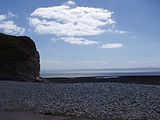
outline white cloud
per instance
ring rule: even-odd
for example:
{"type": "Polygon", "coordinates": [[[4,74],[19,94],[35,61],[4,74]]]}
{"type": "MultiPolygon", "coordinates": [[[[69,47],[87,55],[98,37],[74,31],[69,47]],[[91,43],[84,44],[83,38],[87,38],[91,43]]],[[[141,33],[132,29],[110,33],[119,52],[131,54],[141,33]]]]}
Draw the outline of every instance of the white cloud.
{"type": "Polygon", "coordinates": [[[109,11],[110,10],[105,9],[90,7],[80,7],[75,5],[77,4],[73,1],[68,1],[68,2],[62,5],[58,6],[48,7],[38,8],[30,15],[29,22],[36,32],[40,34],[50,34],[58,36],[72,36],[72,37],[92,35],[98,35],[103,33],[108,30],[101,27],[107,26],[109,27],[110,26],[114,24],[115,24],[115,22],[112,18],[112,16],[113,12],[109,11]]]}
{"type": "Polygon", "coordinates": [[[10,11],[8,11],[7,17],[10,18],[17,18],[18,16],[10,11]]]}
{"type": "Polygon", "coordinates": [[[116,30],[113,32],[120,34],[128,34],[129,32],[128,31],[116,30]]]}
{"type": "Polygon", "coordinates": [[[108,28],[107,31],[109,33],[124,34],[128,34],[130,32],[121,30],[112,29],[108,28]]]}
{"type": "Polygon", "coordinates": [[[11,15],[11,11],[10,13],[7,14],[9,15],[0,15],[0,30],[1,30],[6,33],[13,34],[20,34],[20,35],[24,34],[25,30],[24,28],[20,27],[17,26],[14,21],[10,20],[9,17],[13,17],[14,16],[13,12],[11,15]]]}
{"type": "Polygon", "coordinates": [[[98,42],[97,41],[93,41],[86,39],[82,38],[70,37],[65,37],[60,39],[64,40],[64,42],[66,42],[70,44],[81,45],[89,45],[98,44],[98,42]]]}
{"type": "Polygon", "coordinates": [[[52,38],[51,41],[56,42],[58,40],[56,38],[52,38]]]}
{"type": "Polygon", "coordinates": [[[0,15],[0,21],[4,21],[3,20],[7,19],[5,15],[0,15]]]}
{"type": "Polygon", "coordinates": [[[100,47],[103,48],[112,48],[110,49],[114,48],[118,48],[123,47],[123,44],[119,43],[112,43],[110,44],[104,44],[100,47]]]}
{"type": "Polygon", "coordinates": [[[74,1],[70,0],[66,2],[65,1],[64,5],[69,6],[75,7],[76,5],[76,3],[74,1]]]}
{"type": "MultiPolygon", "coordinates": [[[[117,30],[112,27],[117,23],[112,19],[113,12],[107,9],[91,7],[83,7],[77,6],[75,2],[73,0],[69,0],[63,4],[58,6],[45,7],[41,7],[36,9],[31,13],[29,18],[28,19],[30,25],[34,30],[36,32],[39,34],[49,34],[53,35],[67,43],[77,45],[89,45],[98,44],[98,42],[96,41],[88,40],[82,37],[86,36],[99,35],[103,33],[110,33],[121,34],[125,34],[130,33],[127,31],[117,30]]],[[[105,44],[100,48],[116,48],[121,47],[124,45],[115,43],[116,44],[105,44]]]]}

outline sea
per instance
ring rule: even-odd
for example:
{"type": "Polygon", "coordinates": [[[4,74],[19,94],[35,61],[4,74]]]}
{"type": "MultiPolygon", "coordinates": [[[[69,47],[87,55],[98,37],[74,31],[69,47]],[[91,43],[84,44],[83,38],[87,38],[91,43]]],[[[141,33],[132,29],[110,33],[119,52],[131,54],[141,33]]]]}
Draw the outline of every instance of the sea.
{"type": "Polygon", "coordinates": [[[41,70],[41,77],[46,78],[60,78],[64,77],[67,78],[84,77],[110,77],[127,76],[160,76],[160,68],[134,68],[130,69],[73,69],[57,70],[41,70]]]}

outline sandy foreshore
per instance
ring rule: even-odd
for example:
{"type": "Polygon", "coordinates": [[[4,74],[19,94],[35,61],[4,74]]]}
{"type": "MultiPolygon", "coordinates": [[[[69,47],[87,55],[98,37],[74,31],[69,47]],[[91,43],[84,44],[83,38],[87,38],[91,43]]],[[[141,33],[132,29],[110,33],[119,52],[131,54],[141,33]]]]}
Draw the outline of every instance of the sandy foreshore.
{"type": "MultiPolygon", "coordinates": [[[[160,86],[155,84],[149,85],[142,84],[114,83],[110,82],[80,83],[69,83],[67,84],[63,83],[59,84],[55,83],[46,83],[40,82],[40,83],[8,81],[0,81],[0,111],[4,111],[0,113],[0,117],[4,114],[1,114],[5,111],[28,112],[32,115],[33,114],[38,117],[40,114],[41,118],[45,113],[45,117],[49,117],[50,118],[41,120],[54,120],[55,116],[61,116],[55,120],[59,120],[62,116],[64,120],[68,119],[70,120],[74,120],[74,118],[70,118],[71,116],[76,118],[75,120],[84,120],[84,118],[89,119],[89,118],[99,120],[103,120],[101,119],[108,120],[160,120],[160,86]]],[[[9,113],[13,115],[13,112],[9,113]]],[[[31,120],[29,119],[23,119],[26,120],[31,120]]],[[[18,116],[20,114],[16,113],[18,116]]]]}

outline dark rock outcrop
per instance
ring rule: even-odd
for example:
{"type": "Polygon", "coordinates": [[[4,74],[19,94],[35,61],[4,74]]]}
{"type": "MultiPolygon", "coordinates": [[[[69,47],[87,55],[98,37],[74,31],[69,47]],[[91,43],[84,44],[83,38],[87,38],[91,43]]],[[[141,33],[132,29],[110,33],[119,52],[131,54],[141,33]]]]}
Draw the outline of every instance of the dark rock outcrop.
{"type": "Polygon", "coordinates": [[[29,37],[23,36],[15,36],[7,35],[0,33],[0,79],[3,80],[13,80],[28,81],[39,80],[40,65],[39,62],[39,54],[36,48],[35,44],[29,37]]]}

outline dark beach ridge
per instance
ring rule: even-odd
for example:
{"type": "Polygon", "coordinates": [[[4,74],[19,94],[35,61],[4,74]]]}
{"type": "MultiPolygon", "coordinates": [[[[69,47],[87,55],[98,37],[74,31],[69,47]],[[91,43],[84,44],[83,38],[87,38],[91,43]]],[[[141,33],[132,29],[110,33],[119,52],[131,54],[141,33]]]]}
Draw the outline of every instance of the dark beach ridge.
{"type": "Polygon", "coordinates": [[[98,76],[96,77],[69,77],[71,78],[67,77],[69,78],[65,77],[53,78],[44,78],[43,81],[45,82],[60,83],[87,83],[102,82],[108,82],[123,83],[138,84],[152,84],[159,85],[160,83],[160,76],[111,76],[113,77],[109,76],[108,77],[106,76],[98,76]]]}
{"type": "Polygon", "coordinates": [[[112,76],[112,77],[110,76],[106,77],[108,76],[86,77],[60,77],[56,78],[58,77],[52,78],[41,78],[38,80],[31,79],[25,80],[21,79],[21,77],[14,76],[10,77],[5,76],[4,78],[4,76],[2,77],[1,75],[0,80],[3,81],[14,81],[27,82],[25,81],[32,82],[36,82],[53,83],[63,83],[61,84],[70,83],[99,83],[104,82],[102,83],[106,82],[121,83],[138,84],[145,84],[156,85],[160,85],[160,76],[112,76]]]}

